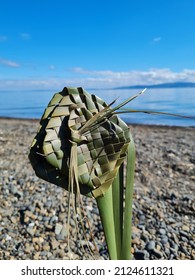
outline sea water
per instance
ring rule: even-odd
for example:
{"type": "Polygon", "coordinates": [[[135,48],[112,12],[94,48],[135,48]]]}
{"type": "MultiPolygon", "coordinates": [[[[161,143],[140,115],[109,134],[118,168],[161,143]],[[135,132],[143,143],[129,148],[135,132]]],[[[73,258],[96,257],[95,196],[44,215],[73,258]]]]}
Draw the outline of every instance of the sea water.
{"type": "MultiPolygon", "coordinates": [[[[195,116],[195,88],[168,88],[166,89],[147,89],[145,93],[139,96],[128,104],[126,107],[135,110],[143,110],[158,111],[179,114],[187,116],[195,116]]],[[[0,91],[0,117],[40,119],[47,105],[55,92],[59,90],[46,90],[26,91],[22,90],[20,91],[0,91]]],[[[130,124],[147,124],[158,125],[181,126],[195,126],[195,119],[182,118],[163,115],[157,115],[142,113],[129,113],[120,115],[123,120],[130,124]]],[[[109,103],[116,99],[116,104],[118,104],[131,96],[136,94],[140,91],[135,89],[115,90],[111,89],[107,90],[103,89],[93,90],[88,89],[88,92],[96,95],[103,99],[107,103],[109,103]]]]}

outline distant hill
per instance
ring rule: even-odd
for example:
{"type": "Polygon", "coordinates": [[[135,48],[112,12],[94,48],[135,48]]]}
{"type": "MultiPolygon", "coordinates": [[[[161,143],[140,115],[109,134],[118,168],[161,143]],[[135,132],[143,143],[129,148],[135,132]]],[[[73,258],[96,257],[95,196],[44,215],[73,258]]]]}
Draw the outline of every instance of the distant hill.
{"type": "Polygon", "coordinates": [[[150,89],[155,88],[153,89],[162,88],[188,88],[192,87],[191,88],[195,87],[195,83],[189,82],[178,82],[174,83],[165,83],[153,85],[139,85],[129,86],[125,86],[114,88],[115,89],[135,89],[152,88],[150,89]]]}

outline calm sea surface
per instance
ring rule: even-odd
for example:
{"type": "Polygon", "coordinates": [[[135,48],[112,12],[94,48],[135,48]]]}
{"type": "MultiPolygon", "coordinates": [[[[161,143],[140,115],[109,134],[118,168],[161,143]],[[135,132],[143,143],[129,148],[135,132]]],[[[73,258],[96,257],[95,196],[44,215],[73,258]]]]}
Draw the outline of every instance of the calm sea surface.
{"type": "MultiPolygon", "coordinates": [[[[178,89],[149,89],[142,95],[135,99],[126,106],[132,109],[161,111],[191,116],[195,116],[195,88],[180,88],[178,89]]],[[[55,92],[56,91],[0,91],[0,117],[29,118],[41,119],[44,109],[47,105],[55,92]]],[[[181,126],[195,126],[195,119],[188,119],[176,117],[172,117],[163,115],[155,115],[140,113],[121,114],[121,118],[128,123],[147,124],[181,126]]],[[[88,92],[95,94],[109,103],[118,97],[116,104],[139,92],[139,90],[88,90],[88,92]]]]}

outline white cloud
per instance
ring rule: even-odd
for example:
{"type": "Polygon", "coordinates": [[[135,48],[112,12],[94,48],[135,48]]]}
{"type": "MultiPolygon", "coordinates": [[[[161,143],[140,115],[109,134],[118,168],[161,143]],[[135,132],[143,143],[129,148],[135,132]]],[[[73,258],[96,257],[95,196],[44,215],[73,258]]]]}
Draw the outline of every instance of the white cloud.
{"type": "Polygon", "coordinates": [[[159,43],[162,39],[160,36],[158,37],[153,38],[152,42],[155,43],[159,43]]]}
{"type": "Polygon", "coordinates": [[[144,71],[133,70],[125,72],[116,72],[108,70],[104,71],[91,71],[80,68],[75,68],[74,71],[78,74],[83,75],[87,75],[86,80],[94,80],[94,82],[100,82],[104,84],[104,86],[108,85],[115,86],[142,85],[146,85],[163,83],[184,81],[195,82],[195,70],[184,69],[183,71],[179,72],[174,72],[167,68],[159,69],[151,69],[144,71]]]}
{"type": "Polygon", "coordinates": [[[0,58],[0,64],[10,67],[15,68],[20,67],[20,63],[19,65],[17,62],[9,60],[3,59],[0,58]]]}
{"type": "Polygon", "coordinates": [[[26,90],[35,89],[58,90],[59,90],[66,86],[74,87],[81,86],[86,86],[83,84],[79,82],[81,81],[77,81],[66,79],[53,78],[33,79],[2,79],[4,78],[0,79],[0,90],[9,89],[21,89],[26,90]]]}
{"type": "MultiPolygon", "coordinates": [[[[167,68],[161,69],[149,69],[146,71],[140,71],[136,70],[116,72],[109,70],[86,70],[82,68],[79,67],[72,69],[72,76],[71,78],[66,77],[62,78],[54,78],[45,77],[47,78],[17,79],[18,80],[10,79],[5,79],[1,78],[0,83],[0,89],[6,88],[31,89],[50,89],[59,90],[65,86],[76,87],[80,86],[86,88],[110,88],[122,86],[144,85],[145,86],[155,84],[177,82],[195,82],[195,69],[185,69],[179,72],[174,72],[167,68]]],[[[6,61],[4,59],[3,64],[13,67],[17,67],[19,66],[16,62],[6,61]]],[[[3,60],[0,60],[1,64],[3,60]]],[[[70,73],[68,73],[69,77],[70,77],[70,73]]]]}
{"type": "Polygon", "coordinates": [[[27,40],[31,39],[31,35],[28,33],[20,33],[20,35],[23,40],[27,40]]]}
{"type": "Polygon", "coordinates": [[[9,38],[7,36],[1,35],[0,36],[0,42],[3,42],[7,40],[9,38]]]}

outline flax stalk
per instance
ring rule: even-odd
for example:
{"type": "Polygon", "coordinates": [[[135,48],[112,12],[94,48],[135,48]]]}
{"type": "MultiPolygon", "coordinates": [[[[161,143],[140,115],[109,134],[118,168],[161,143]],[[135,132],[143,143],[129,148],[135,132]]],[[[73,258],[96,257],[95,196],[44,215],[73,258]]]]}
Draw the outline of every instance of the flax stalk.
{"type": "Polygon", "coordinates": [[[132,220],[132,210],[133,198],[134,178],[135,158],[135,145],[132,137],[131,135],[131,140],[128,149],[127,157],[126,178],[125,198],[124,217],[123,231],[122,242],[122,253],[121,258],[125,260],[131,259],[131,240],[132,220]]]}
{"type": "Polygon", "coordinates": [[[112,189],[112,187],[110,187],[104,196],[96,198],[97,203],[103,228],[105,236],[109,254],[110,259],[112,260],[116,260],[118,259],[117,255],[116,236],[115,231],[115,227],[113,211],[112,189]]]}

